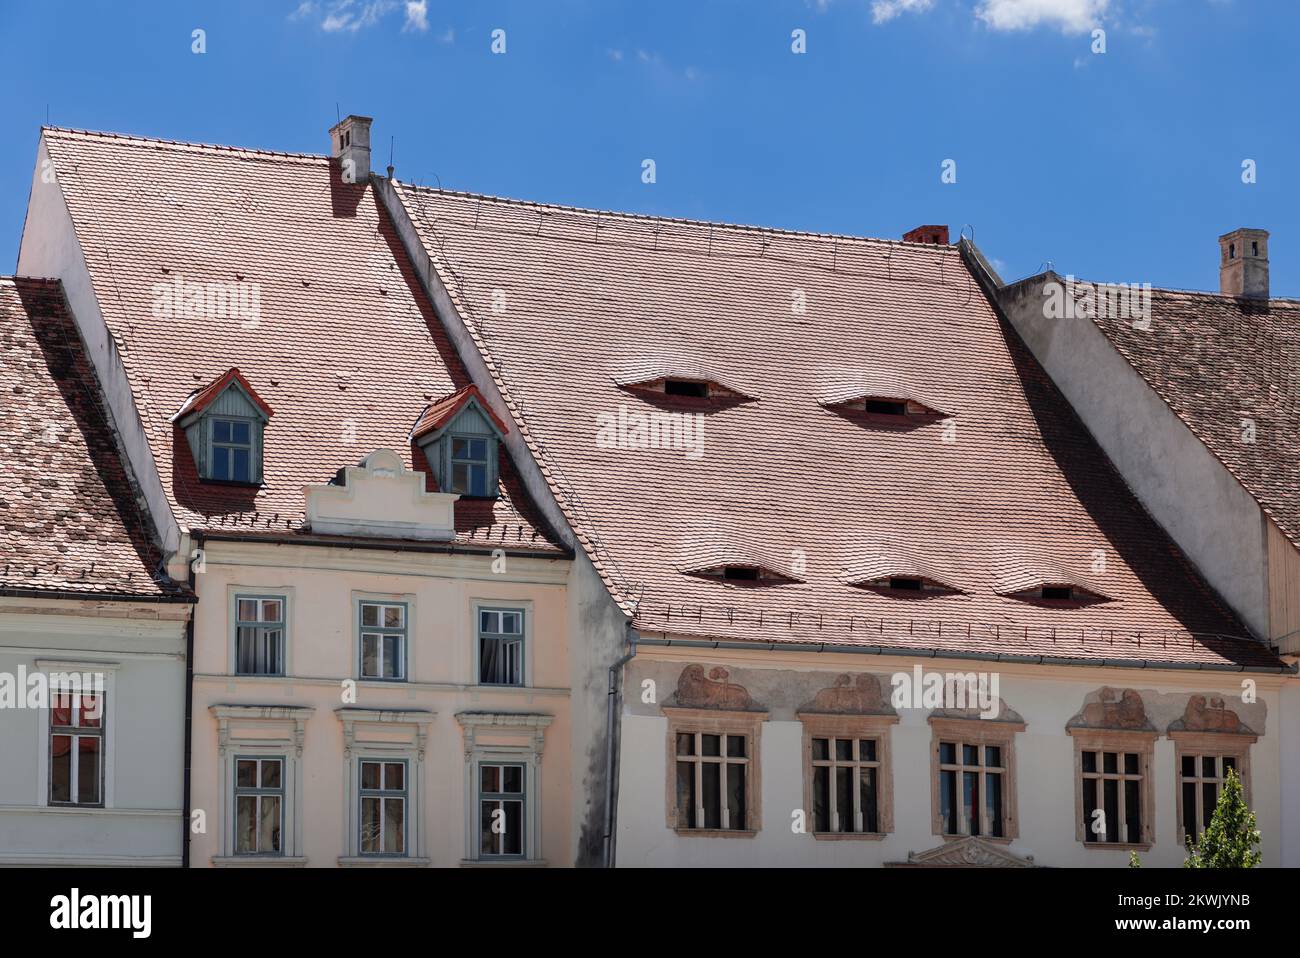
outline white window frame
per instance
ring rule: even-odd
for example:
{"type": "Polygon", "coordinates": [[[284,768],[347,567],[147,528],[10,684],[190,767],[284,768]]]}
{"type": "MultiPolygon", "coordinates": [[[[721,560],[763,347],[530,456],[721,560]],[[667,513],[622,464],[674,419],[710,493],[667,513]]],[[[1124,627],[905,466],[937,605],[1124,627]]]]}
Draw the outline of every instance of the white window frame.
{"type": "Polygon", "coordinates": [[[534,687],[534,670],[532,650],[533,614],[533,600],[484,598],[471,599],[471,611],[470,632],[472,644],[472,673],[470,683],[483,689],[504,690],[534,687]],[[510,612],[522,614],[521,627],[522,683],[518,685],[498,684],[486,684],[481,681],[481,639],[479,626],[481,615],[483,611],[492,612],[510,612]]]}
{"type": "MultiPolygon", "coordinates": [[[[530,768],[526,762],[489,759],[482,759],[474,766],[477,813],[476,822],[476,834],[480,840],[476,842],[480,860],[491,861],[516,861],[527,860],[528,838],[531,831],[530,814],[530,768]],[[508,801],[518,802],[521,807],[521,825],[523,833],[519,854],[503,852],[484,852],[481,840],[483,824],[484,802],[500,803],[508,801]],[[523,788],[520,793],[507,793],[499,790],[490,794],[497,796],[506,796],[518,794],[518,798],[505,797],[487,798],[482,786],[482,772],[485,767],[501,770],[508,766],[520,768],[523,788]]],[[[503,833],[497,840],[498,847],[504,842],[503,833]]]]}
{"type": "MultiPolygon", "coordinates": [[[[206,471],[205,480],[246,485],[254,485],[259,484],[261,477],[259,430],[262,422],[252,417],[214,413],[209,412],[204,415],[203,431],[206,444],[206,471]],[[215,476],[215,450],[218,445],[215,435],[215,425],[218,420],[233,423],[246,423],[249,427],[249,476],[247,480],[231,478],[222,479],[215,476]]],[[[221,442],[220,447],[234,449],[243,448],[244,444],[232,442],[221,442]]]]}
{"type": "Polygon", "coordinates": [[[117,714],[116,701],[116,673],[123,666],[117,662],[101,662],[90,660],[57,660],[41,658],[35,661],[34,669],[46,676],[47,687],[52,673],[65,672],[102,674],[104,683],[104,730],[102,734],[101,757],[103,771],[102,792],[102,803],[94,805],[80,805],[50,802],[51,757],[51,718],[49,706],[53,704],[52,698],[45,708],[37,709],[37,752],[38,756],[37,799],[41,807],[82,810],[92,812],[115,807],[114,801],[115,769],[117,714]]]}
{"type": "MultiPolygon", "coordinates": [[[[415,671],[415,643],[412,638],[416,635],[415,594],[394,594],[363,592],[352,592],[352,649],[353,675],[359,682],[374,682],[389,685],[411,682],[415,671]],[[382,627],[364,628],[361,623],[362,605],[376,605],[403,606],[405,627],[402,648],[403,670],[399,677],[366,676],[362,674],[363,652],[362,632],[373,632],[377,634],[389,634],[395,630],[382,627]]],[[[382,664],[382,641],[380,647],[382,664]]]]}

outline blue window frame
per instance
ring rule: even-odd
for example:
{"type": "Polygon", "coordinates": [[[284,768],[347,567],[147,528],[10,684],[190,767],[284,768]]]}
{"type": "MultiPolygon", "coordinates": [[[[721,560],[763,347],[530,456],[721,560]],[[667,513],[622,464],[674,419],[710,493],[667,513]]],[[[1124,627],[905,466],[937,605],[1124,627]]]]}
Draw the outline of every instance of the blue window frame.
{"type": "Polygon", "coordinates": [[[479,768],[480,856],[484,858],[523,858],[525,854],[526,801],[526,765],[511,763],[480,763],[479,768]]]}
{"type": "Polygon", "coordinates": [[[360,763],[360,818],[359,851],[361,855],[378,855],[403,856],[407,854],[406,830],[408,789],[407,782],[407,762],[400,760],[362,759],[360,763]]]}
{"type": "Polygon", "coordinates": [[[488,485],[491,472],[489,442],[494,441],[484,437],[451,436],[451,487],[449,491],[472,496],[486,496],[490,494],[488,485]]]}
{"type": "Polygon", "coordinates": [[[219,418],[213,418],[210,423],[211,434],[210,479],[250,483],[254,481],[253,433],[252,423],[246,420],[219,418]]]}

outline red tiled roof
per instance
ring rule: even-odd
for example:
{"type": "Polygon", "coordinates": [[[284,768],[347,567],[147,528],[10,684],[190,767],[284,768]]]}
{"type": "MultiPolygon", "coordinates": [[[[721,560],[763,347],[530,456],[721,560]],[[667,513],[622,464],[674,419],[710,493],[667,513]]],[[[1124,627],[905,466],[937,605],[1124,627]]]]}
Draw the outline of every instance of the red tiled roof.
{"type": "Polygon", "coordinates": [[[226,390],[232,382],[238,383],[252,401],[268,419],[273,415],[273,410],[261,398],[236,367],[232,368],[205,387],[201,388],[187,398],[181,409],[172,419],[176,420],[200,413],[226,390]]]}
{"type": "Polygon", "coordinates": [[[1196,665],[1277,667],[1279,660],[1234,617],[1140,505],[1011,327],[1001,321],[952,247],[795,233],[571,209],[399,185],[399,195],[528,443],[606,583],[644,629],[729,639],[1056,656],[1094,661],[1149,659],[1196,665]],[[602,415],[664,411],[617,386],[627,365],[675,352],[706,357],[712,373],[744,384],[761,400],[706,411],[703,455],[598,442],[602,415]],[[740,588],[685,573],[679,560],[703,543],[716,553],[717,529],[743,529],[807,581],[740,588]],[[883,541],[898,542],[960,591],[912,603],[842,582],[843,570],[883,541]],[[845,382],[900,382],[950,418],[897,429],[851,421],[820,405],[828,391],[845,382]],[[1046,608],[997,594],[998,576],[1008,553],[1095,579],[1113,601],[1084,608],[1046,608]],[[494,320],[480,291],[506,290],[510,321],[494,320]],[[803,292],[805,314],[791,314],[794,293],[803,292]],[[1091,573],[1098,549],[1106,554],[1105,573],[1091,573]]]}
{"type": "MultiPolygon", "coordinates": [[[[160,475],[181,523],[188,528],[303,528],[304,485],[323,482],[376,448],[407,449],[411,424],[432,400],[470,385],[469,378],[415,278],[397,233],[367,184],[343,184],[337,165],[325,157],[263,152],[48,128],[43,133],[107,322],[117,341],[160,475]],[[264,486],[258,490],[199,482],[187,441],[171,417],[196,388],[211,383],[235,365],[246,383],[277,413],[265,432],[264,486]],[[239,318],[155,314],[156,287],[177,281],[188,283],[256,284],[258,316],[239,318]]],[[[456,504],[458,541],[505,540],[529,549],[562,549],[503,456],[500,498],[456,504]]]]}
{"type": "Polygon", "coordinates": [[[1166,290],[1152,290],[1150,329],[1137,329],[1127,320],[1099,318],[1093,320],[1130,364],[1257,501],[1293,544],[1300,548],[1300,460],[1295,443],[1300,434],[1300,301],[1283,299],[1253,301],[1214,294],[1166,290]],[[1254,424],[1254,442],[1243,441],[1245,419],[1254,424]]]}
{"type": "Polygon", "coordinates": [[[135,501],[132,483],[118,453],[93,369],[58,281],[0,278],[0,499],[0,594],[77,593],[93,597],[186,598],[188,590],[165,579],[161,554],[150,538],[148,521],[135,501]]]}
{"type": "Polygon", "coordinates": [[[509,431],[507,424],[492,410],[475,385],[469,385],[446,397],[432,403],[424,410],[411,433],[412,441],[435,431],[444,426],[473,399],[477,400],[480,406],[490,418],[492,422],[503,435],[509,431]]]}

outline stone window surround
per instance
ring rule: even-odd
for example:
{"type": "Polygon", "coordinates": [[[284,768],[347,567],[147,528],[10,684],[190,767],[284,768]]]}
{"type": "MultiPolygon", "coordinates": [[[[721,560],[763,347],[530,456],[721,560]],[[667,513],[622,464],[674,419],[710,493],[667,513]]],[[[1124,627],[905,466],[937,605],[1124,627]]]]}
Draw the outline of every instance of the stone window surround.
{"type": "Polygon", "coordinates": [[[841,714],[800,712],[796,716],[803,725],[803,743],[802,748],[804,788],[804,809],[807,816],[809,833],[817,840],[843,840],[876,841],[884,839],[893,829],[893,789],[890,727],[900,722],[898,715],[878,714],[841,714]],[[823,737],[850,739],[873,739],[877,741],[878,778],[877,785],[877,815],[879,832],[816,832],[813,815],[812,739],[823,737]]]}
{"type": "Polygon", "coordinates": [[[464,760],[464,811],[465,857],[458,863],[463,866],[495,867],[545,866],[542,813],[542,762],[546,731],[555,717],[544,713],[491,712],[466,710],[455,714],[462,729],[464,760]],[[480,764],[522,764],[525,769],[524,793],[525,797],[524,854],[522,858],[482,858],[479,847],[479,784],[478,769],[480,764]],[[509,739],[509,743],[481,741],[480,736],[509,739]]]}
{"type": "Polygon", "coordinates": [[[432,864],[427,852],[427,830],[423,816],[424,792],[424,766],[429,730],[436,716],[436,712],[425,710],[381,710],[344,706],[333,710],[342,726],[345,793],[343,851],[336,861],[343,867],[420,867],[432,864]],[[360,854],[360,763],[362,759],[374,761],[405,761],[407,766],[405,786],[407,807],[405,855],[360,854]],[[399,740],[394,733],[407,733],[406,741],[399,740]]]}
{"type": "Polygon", "coordinates": [[[1076,727],[1065,729],[1074,741],[1074,772],[1072,780],[1075,802],[1076,841],[1086,848],[1104,851],[1124,850],[1147,851],[1154,845],[1156,808],[1153,776],[1154,746],[1159,733],[1154,730],[1087,728],[1076,727]],[[1142,777],[1141,795],[1142,807],[1142,841],[1137,843],[1125,842],[1086,842],[1086,830],[1091,824],[1084,820],[1082,755],[1082,751],[1102,751],[1135,752],[1139,755],[1140,769],[1142,777]]]}
{"type": "Polygon", "coordinates": [[[665,803],[666,826],[678,835],[692,837],[754,838],[761,828],[761,729],[768,716],[767,711],[744,711],[663,706],[662,710],[668,719],[665,803]],[[743,830],[725,829],[682,828],[677,825],[676,790],[677,733],[692,733],[742,735],[750,739],[746,796],[746,820],[750,827],[743,830]]]}
{"type": "Polygon", "coordinates": [[[210,859],[215,866],[292,867],[305,865],[308,861],[302,854],[302,817],[299,812],[303,792],[302,755],[306,721],[316,710],[309,706],[270,706],[215,704],[208,708],[218,723],[218,817],[221,851],[210,859]],[[285,760],[282,772],[284,788],[281,853],[277,855],[235,855],[234,850],[235,808],[234,798],[235,762],[236,757],[281,757],[285,760]],[[270,734],[263,736],[242,735],[240,729],[251,725],[260,727],[270,734]]]}
{"type": "Polygon", "coordinates": [[[984,835],[978,836],[986,842],[1008,844],[1018,838],[1017,781],[1015,750],[1015,735],[1025,729],[1025,723],[976,718],[956,718],[933,714],[926,719],[932,728],[931,763],[932,834],[946,841],[955,841],[971,836],[946,834],[943,825],[940,789],[940,744],[942,740],[955,741],[960,745],[997,746],[1003,749],[1004,774],[1002,803],[1003,821],[1003,835],[999,837],[984,835]]]}
{"type": "Polygon", "coordinates": [[[1237,760],[1236,769],[1242,785],[1243,799],[1249,807],[1251,795],[1250,747],[1258,741],[1258,735],[1247,733],[1169,730],[1166,735],[1175,742],[1174,786],[1176,795],[1176,824],[1179,847],[1185,847],[1186,839],[1184,825],[1182,760],[1185,754],[1200,755],[1211,754],[1220,757],[1231,757],[1237,760]]]}

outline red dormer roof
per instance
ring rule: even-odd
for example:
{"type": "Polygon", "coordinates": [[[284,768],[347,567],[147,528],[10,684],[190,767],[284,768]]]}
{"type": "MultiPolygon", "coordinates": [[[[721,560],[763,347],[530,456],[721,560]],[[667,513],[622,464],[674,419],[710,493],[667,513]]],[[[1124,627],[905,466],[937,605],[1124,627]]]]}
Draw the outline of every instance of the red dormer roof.
{"type": "Polygon", "coordinates": [[[476,386],[472,384],[428,405],[417,421],[411,433],[412,441],[439,430],[448,424],[461,410],[473,400],[484,412],[502,435],[509,431],[505,422],[491,409],[476,386]]]}
{"type": "Polygon", "coordinates": [[[268,420],[273,414],[273,410],[255,391],[237,367],[233,367],[208,385],[191,394],[173,419],[178,419],[199,414],[222,394],[233,383],[237,383],[268,420]]]}

